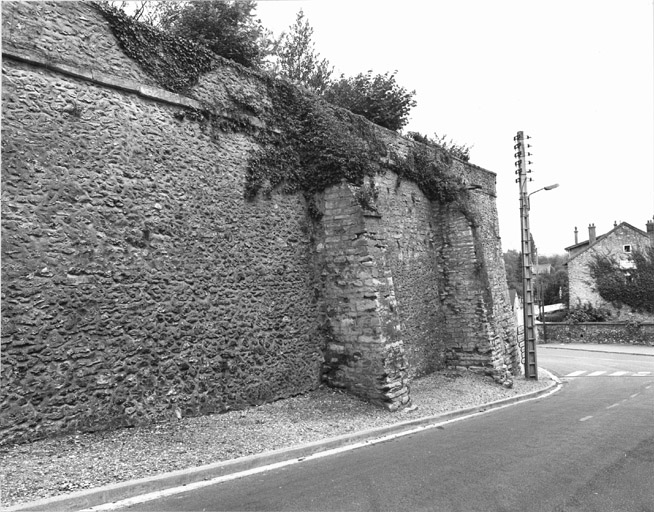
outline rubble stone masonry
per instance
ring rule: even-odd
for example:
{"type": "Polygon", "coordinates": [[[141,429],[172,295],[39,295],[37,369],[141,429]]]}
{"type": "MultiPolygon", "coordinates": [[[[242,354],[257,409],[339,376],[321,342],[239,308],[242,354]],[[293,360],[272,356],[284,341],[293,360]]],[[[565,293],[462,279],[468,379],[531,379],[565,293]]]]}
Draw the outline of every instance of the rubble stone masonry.
{"type": "MultiPolygon", "coordinates": [[[[257,74],[228,63],[207,75],[184,97],[160,90],[135,62],[123,55],[105,21],[93,7],[81,2],[2,2],[2,354],[0,412],[0,443],[25,441],[59,433],[135,425],[250,406],[306,392],[326,381],[394,411],[410,403],[410,379],[449,366],[474,367],[507,384],[521,366],[515,323],[509,304],[495,208],[495,174],[459,161],[454,170],[473,185],[465,212],[427,199],[417,186],[388,172],[373,179],[378,195],[373,211],[358,203],[355,186],[344,183],[316,196],[322,219],[314,218],[304,197],[273,191],[270,197],[243,198],[248,157],[259,144],[249,131],[226,130],[218,133],[181,114],[207,100],[229,112],[235,89],[265,110],[270,101],[257,74]]],[[[400,150],[413,143],[379,127],[379,138],[400,150]]],[[[251,127],[269,129],[253,117],[251,127]]]]}

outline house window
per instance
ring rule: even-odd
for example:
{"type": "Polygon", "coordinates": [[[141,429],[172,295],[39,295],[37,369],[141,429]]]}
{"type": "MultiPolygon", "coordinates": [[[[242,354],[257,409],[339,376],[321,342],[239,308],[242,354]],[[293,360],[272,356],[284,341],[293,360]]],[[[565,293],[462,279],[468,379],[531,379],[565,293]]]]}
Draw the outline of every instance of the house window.
{"type": "Polygon", "coordinates": [[[631,245],[624,245],[623,248],[624,252],[627,253],[631,253],[631,245]]]}

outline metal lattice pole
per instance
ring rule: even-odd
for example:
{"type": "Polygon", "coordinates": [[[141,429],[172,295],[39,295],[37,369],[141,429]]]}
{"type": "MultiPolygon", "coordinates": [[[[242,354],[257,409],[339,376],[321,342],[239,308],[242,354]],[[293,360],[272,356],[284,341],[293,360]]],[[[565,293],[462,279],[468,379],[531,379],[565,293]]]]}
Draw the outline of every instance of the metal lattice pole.
{"type": "Polygon", "coordinates": [[[521,262],[523,291],[524,351],[524,360],[525,378],[537,380],[538,376],[534,319],[534,303],[532,273],[532,248],[529,223],[529,196],[527,191],[528,173],[528,156],[523,132],[519,131],[514,139],[517,143],[513,147],[518,150],[514,155],[517,159],[516,165],[520,190],[521,240],[521,262]]]}

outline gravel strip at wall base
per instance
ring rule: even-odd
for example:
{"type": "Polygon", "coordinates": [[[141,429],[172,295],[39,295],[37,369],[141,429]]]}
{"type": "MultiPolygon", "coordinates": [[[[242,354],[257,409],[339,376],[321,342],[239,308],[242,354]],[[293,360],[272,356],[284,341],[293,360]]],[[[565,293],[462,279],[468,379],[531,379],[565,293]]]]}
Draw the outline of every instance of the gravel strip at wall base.
{"type": "Polygon", "coordinates": [[[461,372],[445,371],[415,380],[410,387],[414,408],[394,413],[388,412],[340,391],[324,387],[303,395],[244,410],[200,417],[188,418],[142,427],[103,432],[82,433],[0,448],[1,485],[0,505],[7,506],[91,488],[237,458],[368,429],[475,406],[532,392],[547,387],[551,382],[546,377],[536,382],[517,377],[512,389],[495,384],[491,378],[465,371],[461,372]]]}

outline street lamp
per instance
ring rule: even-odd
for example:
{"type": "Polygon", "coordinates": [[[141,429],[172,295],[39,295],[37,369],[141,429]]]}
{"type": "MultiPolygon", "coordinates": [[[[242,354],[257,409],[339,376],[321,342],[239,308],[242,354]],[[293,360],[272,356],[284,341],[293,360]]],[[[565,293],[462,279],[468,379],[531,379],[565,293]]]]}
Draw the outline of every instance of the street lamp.
{"type": "Polygon", "coordinates": [[[556,188],[560,186],[556,183],[551,185],[543,187],[527,195],[527,208],[530,209],[529,197],[534,194],[542,190],[548,191],[556,188]]]}

